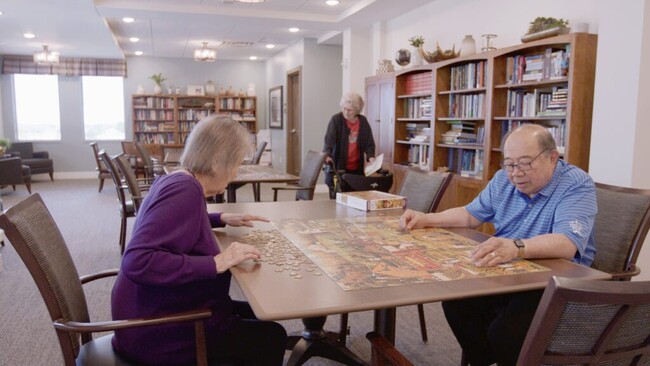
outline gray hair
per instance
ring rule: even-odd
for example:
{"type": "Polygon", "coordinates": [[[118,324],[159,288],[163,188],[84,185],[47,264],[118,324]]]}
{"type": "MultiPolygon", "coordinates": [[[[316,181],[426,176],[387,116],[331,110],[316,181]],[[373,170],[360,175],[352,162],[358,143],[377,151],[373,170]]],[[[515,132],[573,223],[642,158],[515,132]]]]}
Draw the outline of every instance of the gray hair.
{"type": "Polygon", "coordinates": [[[348,92],[343,95],[340,102],[340,107],[349,109],[354,110],[360,113],[364,106],[364,102],[362,97],[358,94],[354,92],[348,92]]]}
{"type": "Polygon", "coordinates": [[[513,134],[517,132],[525,132],[533,134],[537,141],[538,145],[542,151],[552,151],[557,150],[556,143],[553,136],[547,129],[542,126],[534,124],[523,124],[507,133],[502,140],[501,148],[504,149],[506,140],[513,134]]]}
{"type": "Polygon", "coordinates": [[[189,172],[213,177],[222,172],[228,172],[241,164],[247,154],[252,153],[253,147],[248,130],[229,117],[219,117],[215,115],[211,115],[199,121],[187,138],[184,150],[180,160],[180,167],[185,169],[189,172]]]}

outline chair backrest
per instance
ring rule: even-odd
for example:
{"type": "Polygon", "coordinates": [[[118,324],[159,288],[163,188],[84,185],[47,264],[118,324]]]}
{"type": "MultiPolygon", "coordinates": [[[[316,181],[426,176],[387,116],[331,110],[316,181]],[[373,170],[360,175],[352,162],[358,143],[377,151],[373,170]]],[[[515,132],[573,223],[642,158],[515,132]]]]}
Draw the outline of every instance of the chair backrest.
{"type": "Polygon", "coordinates": [[[251,164],[256,165],[258,165],[260,161],[263,154],[265,148],[268,143],[267,141],[261,141],[258,145],[256,150],[251,161],[251,164]]]}
{"type": "Polygon", "coordinates": [[[650,360],[650,328],[647,323],[650,318],[650,281],[604,281],[584,280],[552,277],[549,281],[526,336],[517,364],[522,365],[562,364],[579,365],[647,365],[650,360]]]}
{"type": "Polygon", "coordinates": [[[34,157],[33,144],[32,142],[13,142],[11,145],[10,149],[8,149],[8,152],[15,152],[19,153],[21,158],[24,159],[31,159],[34,157]]]}
{"type": "Polygon", "coordinates": [[[110,174],[116,189],[117,197],[124,215],[128,214],[127,213],[127,200],[126,196],[124,192],[122,178],[119,171],[117,167],[106,151],[103,148],[99,153],[100,158],[106,167],[110,174]]]}
{"type": "Polygon", "coordinates": [[[146,177],[151,178],[154,176],[154,163],[149,153],[144,144],[140,142],[136,142],[135,146],[138,152],[138,154],[142,160],[144,164],[145,174],[146,177]]]}
{"type": "Polygon", "coordinates": [[[598,210],[595,221],[595,233],[596,257],[591,267],[614,275],[614,279],[628,280],[640,272],[635,263],[650,228],[650,190],[628,188],[596,183],[596,187],[598,210]]]}
{"type": "Polygon", "coordinates": [[[100,157],[99,156],[99,148],[97,142],[92,142],[88,145],[90,145],[93,151],[93,152],[97,167],[97,169],[100,174],[108,171],[107,169],[102,162],[100,157]]]}
{"type": "Polygon", "coordinates": [[[454,174],[448,172],[424,171],[422,170],[410,169],[407,173],[397,194],[406,197],[407,201],[406,207],[410,209],[426,213],[433,212],[436,210],[439,203],[454,174]]]}
{"type": "Polygon", "coordinates": [[[298,185],[302,187],[309,187],[312,189],[306,190],[301,190],[296,192],[296,200],[312,200],[314,195],[315,186],[320,172],[322,168],[326,155],[325,153],[309,150],[306,156],[300,173],[300,178],[298,185]]]}
{"type": "Polygon", "coordinates": [[[22,162],[20,157],[12,157],[0,159],[0,185],[9,185],[20,184],[24,182],[23,170],[22,166],[22,162]]]}
{"type": "Polygon", "coordinates": [[[114,165],[118,168],[131,195],[132,200],[134,208],[136,215],[142,202],[143,197],[134,171],[129,162],[123,154],[120,154],[112,158],[114,165]]]}
{"type": "MultiPolygon", "coordinates": [[[[22,260],[33,278],[43,298],[52,321],[59,320],[68,321],[89,322],[89,315],[86,300],[77,270],[60,231],[40,196],[36,193],[10,208],[0,216],[0,226],[22,260]]],[[[60,331],[56,331],[66,365],[74,365],[81,344],[88,342],[91,334],[82,334],[80,339],[76,334],[60,331]]]]}

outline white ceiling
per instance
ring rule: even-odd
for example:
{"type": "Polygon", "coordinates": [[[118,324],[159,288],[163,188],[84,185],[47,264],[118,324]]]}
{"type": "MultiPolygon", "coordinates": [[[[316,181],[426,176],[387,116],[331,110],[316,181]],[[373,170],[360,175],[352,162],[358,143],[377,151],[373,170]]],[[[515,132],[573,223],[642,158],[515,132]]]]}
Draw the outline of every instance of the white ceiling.
{"type": "Polygon", "coordinates": [[[216,48],[220,59],[242,60],[254,55],[264,60],[302,38],[313,38],[324,44],[342,44],[341,32],[347,28],[362,27],[406,13],[434,0],[341,0],[339,5],[334,7],[326,5],[324,0],[269,0],[260,4],[233,3],[228,0],[0,0],[0,54],[18,54],[29,55],[47,45],[63,57],[121,58],[134,55],[135,50],[143,51],[145,56],[179,58],[191,58],[194,50],[207,41],[209,47],[216,48]],[[251,42],[252,46],[244,47],[218,45],[224,42],[251,42]],[[135,22],[128,24],[121,21],[122,17],[135,17],[135,22]],[[30,31],[37,36],[29,40],[22,36],[30,31]],[[288,27],[299,27],[301,32],[289,33],[288,27]],[[136,43],[129,42],[129,37],[137,37],[141,40],[136,43]],[[276,49],[266,49],[266,43],[276,44],[276,49]]]}

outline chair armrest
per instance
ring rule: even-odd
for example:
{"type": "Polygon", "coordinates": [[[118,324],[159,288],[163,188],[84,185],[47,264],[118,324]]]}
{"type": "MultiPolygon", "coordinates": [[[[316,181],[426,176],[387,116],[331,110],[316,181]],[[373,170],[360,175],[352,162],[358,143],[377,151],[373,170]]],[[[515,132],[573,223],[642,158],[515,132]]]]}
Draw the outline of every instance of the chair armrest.
{"type": "Polygon", "coordinates": [[[288,190],[295,191],[304,190],[308,190],[315,189],[315,186],[293,186],[289,185],[285,187],[271,187],[271,189],[275,191],[280,190],[288,190]]]}
{"type": "Polygon", "coordinates": [[[65,321],[62,319],[58,319],[53,322],[55,329],[71,332],[80,332],[84,333],[103,332],[136,327],[158,325],[184,321],[200,320],[209,318],[212,314],[211,310],[205,309],[172,314],[166,316],[132,319],[97,322],[85,322],[65,321]]]}
{"type": "Polygon", "coordinates": [[[383,365],[385,364],[401,366],[413,366],[413,363],[410,361],[397,350],[393,344],[376,332],[371,332],[366,334],[366,338],[371,342],[371,365],[383,365]],[[388,363],[383,362],[388,360],[388,363]]]}
{"type": "Polygon", "coordinates": [[[87,275],[81,276],[80,279],[81,283],[83,284],[99,279],[117,275],[119,271],[119,269],[115,268],[116,269],[112,269],[99,272],[87,275]]]}
{"type": "Polygon", "coordinates": [[[49,152],[45,151],[37,151],[39,152],[34,152],[33,155],[34,158],[41,158],[48,159],[49,157],[49,152]]]}
{"type": "Polygon", "coordinates": [[[610,273],[612,277],[611,276],[611,280],[620,281],[630,281],[632,277],[639,275],[641,271],[640,268],[635,265],[632,265],[632,266],[629,270],[620,272],[614,272],[610,273]]]}

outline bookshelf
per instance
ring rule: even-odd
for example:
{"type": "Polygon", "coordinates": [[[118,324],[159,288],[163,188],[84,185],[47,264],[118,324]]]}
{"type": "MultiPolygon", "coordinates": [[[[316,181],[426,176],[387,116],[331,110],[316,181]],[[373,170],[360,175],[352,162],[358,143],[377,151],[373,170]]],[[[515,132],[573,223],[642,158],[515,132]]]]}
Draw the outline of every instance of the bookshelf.
{"type": "MultiPolygon", "coordinates": [[[[502,158],[501,140],[507,132],[523,123],[533,123],[545,126],[554,134],[562,159],[588,172],[596,58],[597,35],[583,33],[570,33],[482,53],[466,56],[405,70],[395,73],[395,107],[394,149],[391,169],[395,175],[394,191],[398,188],[407,167],[417,165],[430,170],[451,170],[455,175],[439,206],[439,210],[465,205],[474,199],[499,169],[502,158]],[[417,114],[417,104],[431,97],[431,116],[425,113],[417,114]],[[411,136],[429,126],[429,140],[415,141],[411,136]],[[424,153],[428,161],[415,160],[410,153],[415,148],[429,151],[424,153]],[[413,89],[414,80],[421,79],[425,86],[421,89],[413,89]]],[[[483,227],[483,231],[490,232],[489,227],[483,227]]]]}
{"type": "Polygon", "coordinates": [[[256,125],[256,96],[219,96],[217,99],[218,114],[230,117],[235,120],[243,124],[253,136],[257,132],[256,125]]]}
{"type": "Polygon", "coordinates": [[[176,99],[174,96],[154,95],[139,95],[132,97],[133,115],[133,125],[134,141],[149,144],[163,144],[174,143],[176,140],[176,99]]]}
{"type": "Polygon", "coordinates": [[[393,163],[406,166],[413,166],[425,169],[431,169],[431,132],[432,110],[432,69],[430,64],[396,74],[395,87],[395,111],[393,158],[393,163]]]}

